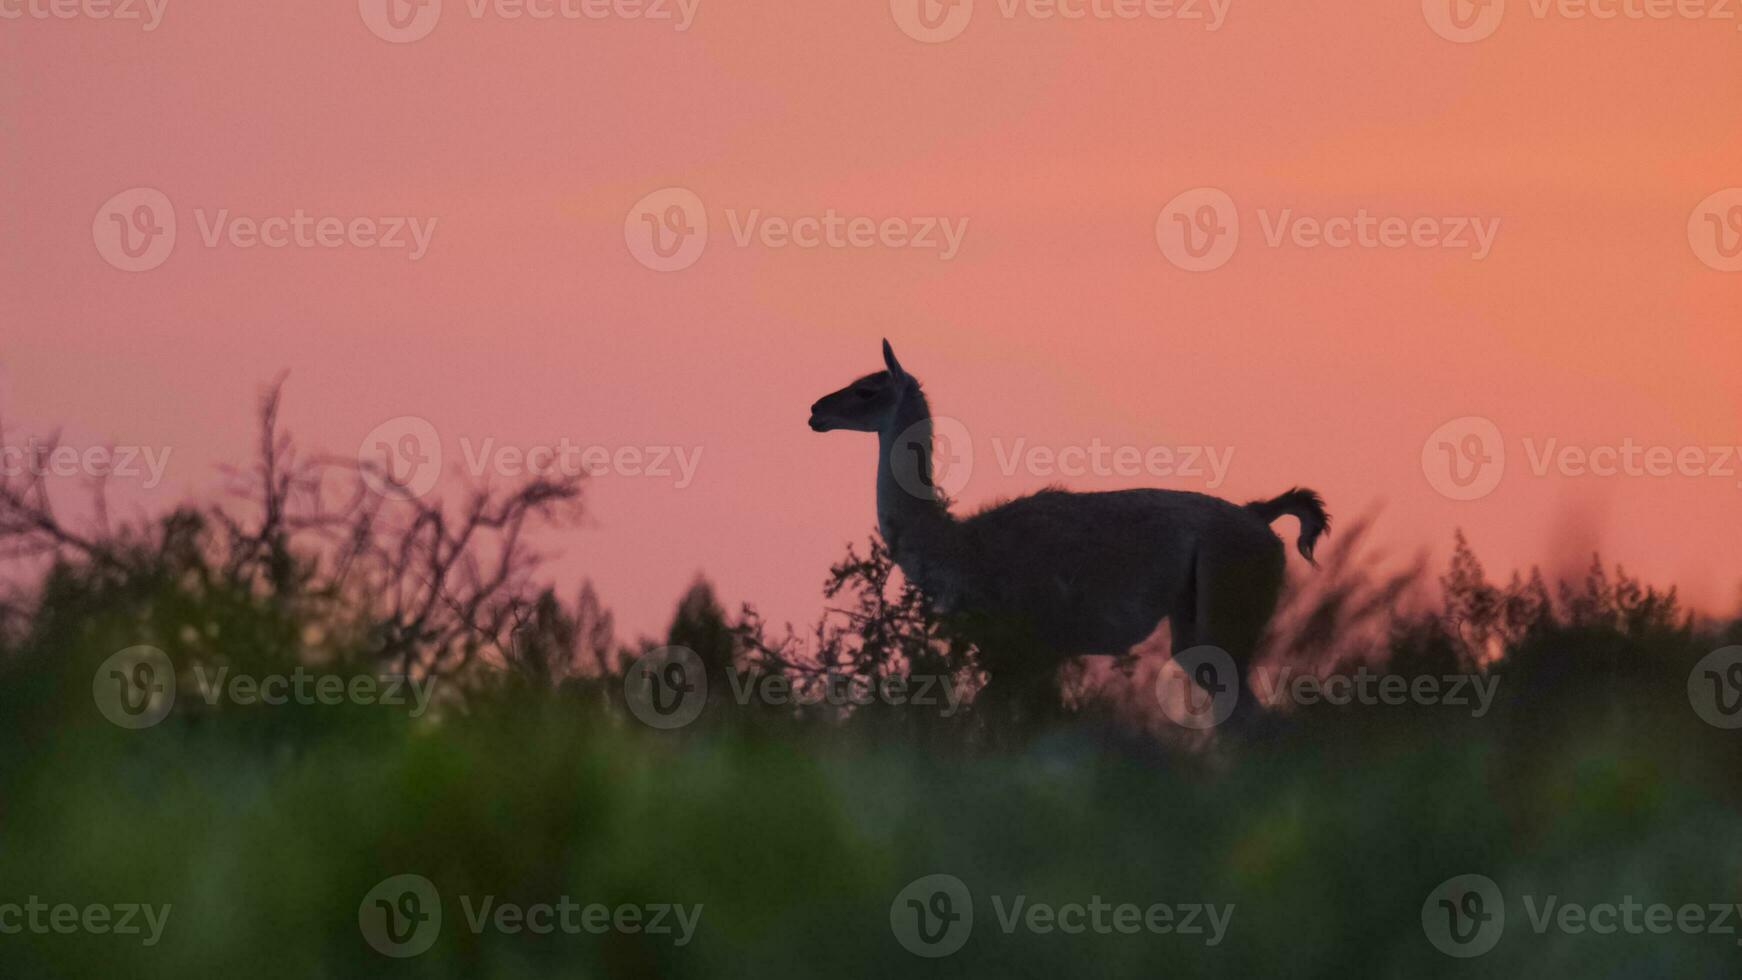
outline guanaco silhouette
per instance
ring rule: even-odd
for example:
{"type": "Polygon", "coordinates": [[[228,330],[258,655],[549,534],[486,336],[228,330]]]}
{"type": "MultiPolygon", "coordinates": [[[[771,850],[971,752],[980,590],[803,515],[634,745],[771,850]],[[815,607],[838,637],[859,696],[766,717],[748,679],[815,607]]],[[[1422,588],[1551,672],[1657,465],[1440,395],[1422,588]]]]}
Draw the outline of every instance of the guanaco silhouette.
{"type": "Polygon", "coordinates": [[[1207,494],[1157,489],[1081,493],[1051,488],[958,518],[932,477],[933,429],[931,410],[918,381],[902,367],[886,339],[882,351],[886,369],[861,378],[813,403],[809,423],[816,432],[840,430],[877,433],[876,511],[879,531],[896,564],[939,614],[960,615],[983,633],[971,636],[991,677],[987,691],[1017,703],[1044,686],[1064,659],[1086,655],[1124,655],[1169,621],[1172,655],[1207,645],[1225,652],[1239,676],[1242,705],[1255,705],[1248,669],[1278,601],[1286,567],[1282,542],[1269,525],[1286,513],[1299,519],[1298,551],[1311,564],[1316,543],[1329,529],[1329,516],[1318,493],[1301,488],[1242,506],[1207,494]]]}

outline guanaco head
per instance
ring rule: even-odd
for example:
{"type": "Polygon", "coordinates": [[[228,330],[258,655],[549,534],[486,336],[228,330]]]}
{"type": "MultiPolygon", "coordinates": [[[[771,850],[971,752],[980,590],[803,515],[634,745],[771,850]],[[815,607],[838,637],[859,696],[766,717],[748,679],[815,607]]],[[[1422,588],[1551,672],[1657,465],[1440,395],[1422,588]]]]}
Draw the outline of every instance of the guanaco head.
{"type": "Polygon", "coordinates": [[[884,339],[882,349],[886,370],[864,376],[846,387],[822,397],[812,405],[809,423],[813,430],[819,432],[838,430],[879,432],[893,420],[906,390],[915,383],[898,362],[888,341],[884,339]]]}

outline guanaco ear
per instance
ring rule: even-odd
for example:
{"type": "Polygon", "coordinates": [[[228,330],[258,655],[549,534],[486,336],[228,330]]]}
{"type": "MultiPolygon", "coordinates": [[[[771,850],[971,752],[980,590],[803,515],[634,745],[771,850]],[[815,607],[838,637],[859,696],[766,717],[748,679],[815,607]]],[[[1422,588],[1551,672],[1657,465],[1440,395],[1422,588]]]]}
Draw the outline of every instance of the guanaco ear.
{"type": "Polygon", "coordinates": [[[884,339],[882,343],[883,358],[892,378],[897,381],[905,381],[906,373],[895,356],[888,340],[884,339]]]}

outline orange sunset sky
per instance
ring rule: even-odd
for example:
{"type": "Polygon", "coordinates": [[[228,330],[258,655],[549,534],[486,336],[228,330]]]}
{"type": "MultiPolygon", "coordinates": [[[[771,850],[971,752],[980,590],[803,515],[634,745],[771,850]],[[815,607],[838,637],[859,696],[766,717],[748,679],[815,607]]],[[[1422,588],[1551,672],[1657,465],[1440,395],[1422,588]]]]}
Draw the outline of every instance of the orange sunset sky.
{"type": "Polygon", "coordinates": [[[713,2],[556,6],[468,2],[256,3],[162,0],[157,22],[52,14],[50,0],[0,0],[0,223],[0,411],[14,440],[61,427],[65,444],[156,447],[171,452],[161,485],[116,481],[126,511],[220,492],[219,465],[249,456],[258,389],[288,370],[284,422],[305,445],[349,455],[389,419],[426,420],[453,480],[485,446],[681,447],[692,477],[608,473],[589,482],[587,525],[540,542],[565,593],[591,575],[627,633],[659,630],[689,579],[705,571],[729,605],[751,599],[773,620],[813,618],[827,564],[873,528],[873,438],[806,429],[810,401],[878,367],[883,336],[973,441],[973,472],[958,494],[963,507],[1061,482],[1082,490],[1159,485],[1249,500],[1300,484],[1320,489],[1342,523],[1382,504],[1377,536],[1396,555],[1446,551],[1460,526],[1492,569],[1580,570],[1593,549],[1715,611],[1735,611],[1742,577],[1742,459],[1714,448],[1742,446],[1742,120],[1742,7],[1709,0],[1706,16],[1628,16],[1672,4],[1599,2],[1605,19],[1543,0],[1316,3],[1066,3],[1081,19],[1013,0],[778,3],[713,2]],[[1212,448],[1228,462],[1225,477],[1059,472],[1008,459],[1022,447],[1212,448]],[[708,231],[687,267],[659,272],[635,237],[643,213],[666,219],[671,187],[698,203],[708,231]],[[141,187],[173,208],[174,247],[150,270],[118,268],[108,217],[131,221],[141,187]],[[1592,474],[1542,457],[1560,447],[1695,449],[1702,472],[1592,474]],[[1216,269],[1183,269],[1157,236],[1203,217],[1202,202],[1231,203],[1240,235],[1216,269]],[[1506,457],[1490,491],[1473,499],[1432,469],[1441,442],[1488,451],[1497,437],[1506,457]],[[1326,246],[1314,231],[1363,217],[1425,227],[1437,244],[1326,246]],[[347,239],[332,247],[250,245],[249,221],[341,218],[347,239]],[[873,220],[878,241],[804,247],[764,222],[829,216],[873,220]],[[421,254],[355,237],[358,219],[412,218],[429,233],[421,254]],[[935,222],[960,232],[951,253],[914,237],[935,222]]]}

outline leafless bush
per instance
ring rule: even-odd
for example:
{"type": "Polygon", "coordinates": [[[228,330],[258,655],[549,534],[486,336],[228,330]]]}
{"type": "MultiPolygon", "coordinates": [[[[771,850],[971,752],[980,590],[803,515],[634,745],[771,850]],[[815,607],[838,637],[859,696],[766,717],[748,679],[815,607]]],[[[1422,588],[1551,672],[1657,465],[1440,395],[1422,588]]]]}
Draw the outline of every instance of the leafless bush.
{"type": "Polygon", "coordinates": [[[511,629],[523,618],[534,590],[529,576],[541,558],[527,542],[536,529],[574,521],[580,514],[580,477],[533,477],[507,488],[469,487],[453,508],[440,499],[399,498],[374,492],[358,459],[304,453],[279,426],[281,384],[265,391],[258,410],[258,449],[252,466],[227,471],[239,504],[187,505],[159,520],[111,526],[104,484],[94,480],[87,489],[93,515],[83,528],[61,516],[51,482],[36,469],[0,477],[0,559],[16,570],[0,594],[0,627],[15,636],[27,628],[41,600],[36,572],[43,565],[104,580],[158,576],[195,590],[245,595],[332,633],[350,633],[382,670],[446,677],[465,671],[485,652],[508,660],[511,629]]]}

